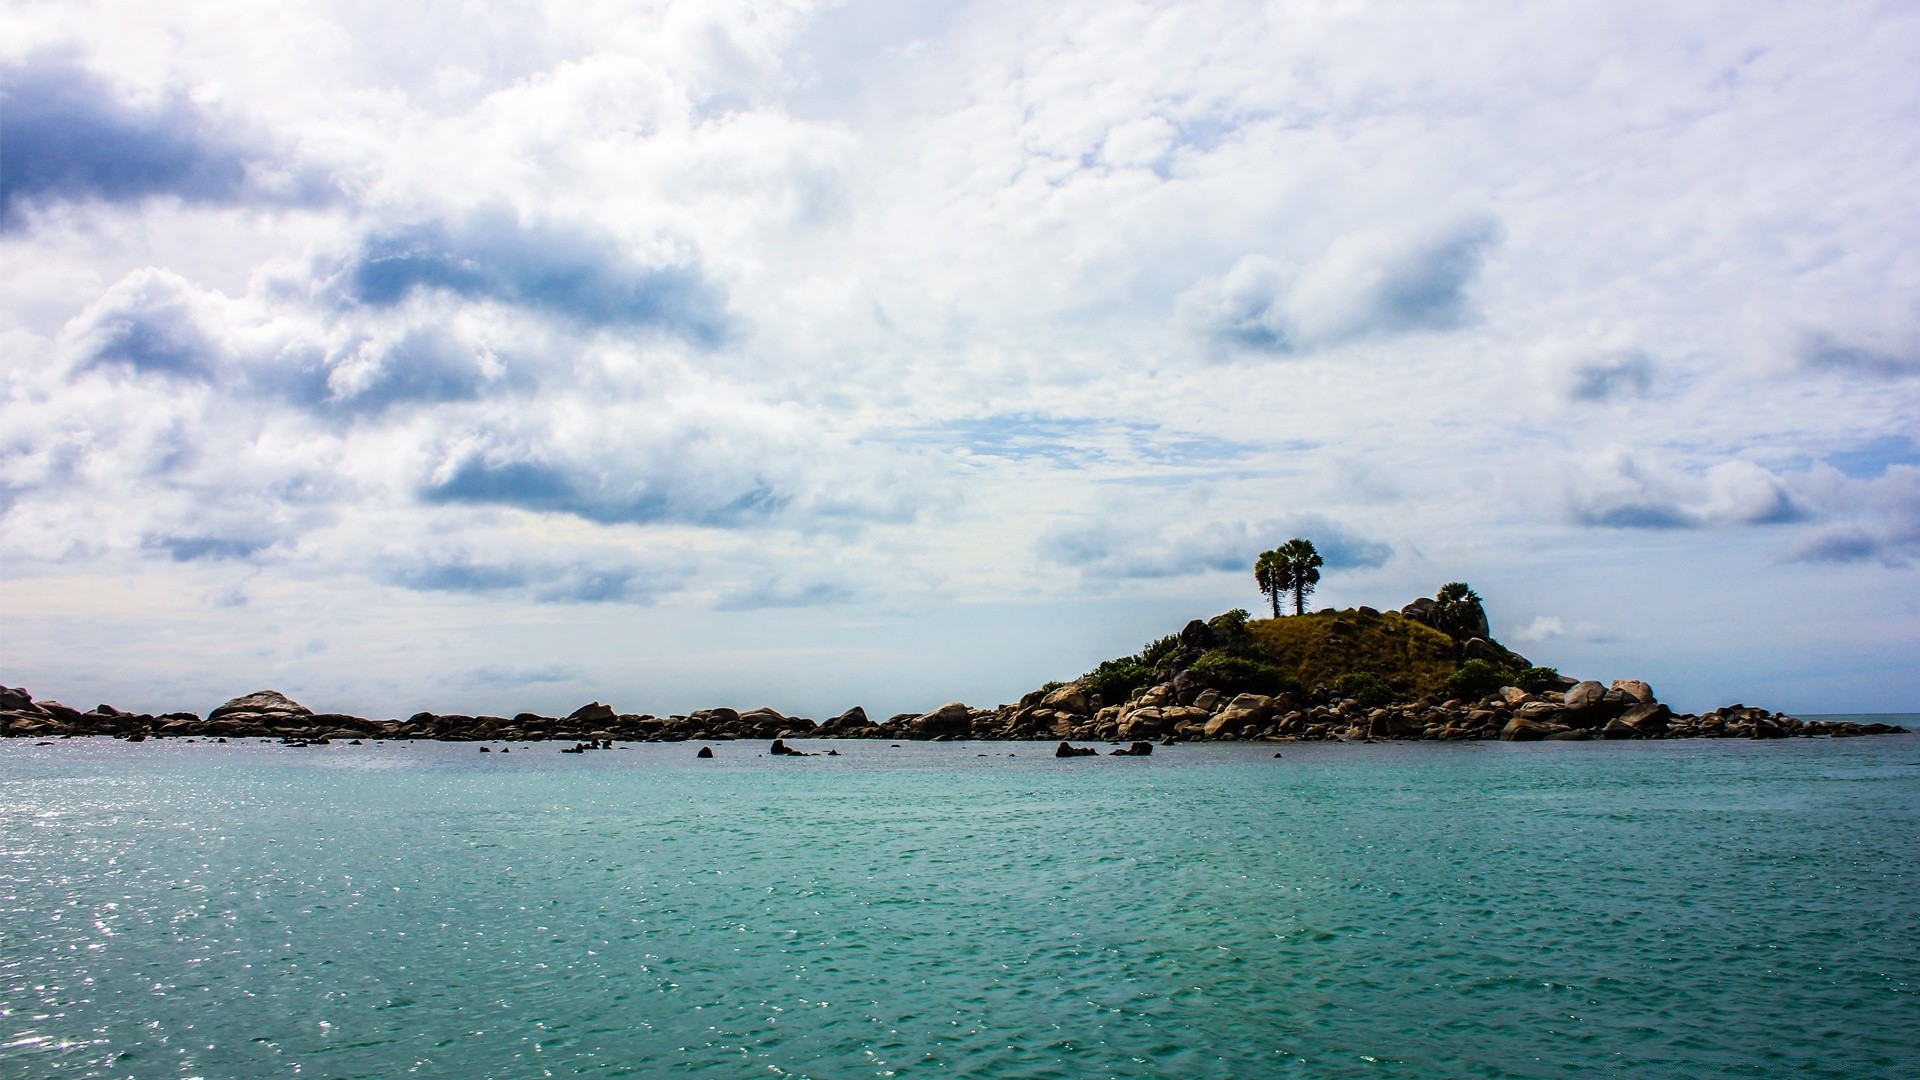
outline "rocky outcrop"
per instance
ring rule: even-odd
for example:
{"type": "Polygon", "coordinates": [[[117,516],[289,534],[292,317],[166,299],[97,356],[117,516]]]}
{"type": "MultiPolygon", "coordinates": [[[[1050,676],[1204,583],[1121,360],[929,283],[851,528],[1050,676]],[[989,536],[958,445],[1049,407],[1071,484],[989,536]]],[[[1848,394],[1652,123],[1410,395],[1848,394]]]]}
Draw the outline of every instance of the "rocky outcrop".
{"type": "MultiPolygon", "coordinates": [[[[506,716],[416,713],[403,720],[376,720],[335,713],[317,713],[277,691],[263,690],[229,700],[205,715],[134,713],[103,704],[84,711],[51,700],[36,700],[24,689],[0,687],[0,734],[12,737],[108,736],[137,742],[151,738],[270,739],[294,746],[404,739],[486,742],[568,741],[580,752],[626,742],[782,740],[801,738],[902,740],[1033,739],[1062,742],[1082,757],[1074,741],[1132,744],[1116,754],[1149,755],[1154,741],[1449,740],[1557,741],[1711,738],[1773,739],[1859,736],[1902,732],[1895,724],[1803,720],[1738,703],[1700,715],[1674,713],[1643,680],[1586,681],[1533,693],[1511,685],[1471,701],[1438,693],[1385,705],[1367,704],[1325,686],[1290,694],[1228,693],[1183,669],[1129,694],[1126,701],[1106,702],[1080,682],[1049,686],[991,710],[953,701],[925,713],[902,713],[876,723],[857,705],[820,725],[764,706],[743,711],[722,707],[666,716],[624,713],[593,701],[560,718],[527,712],[506,716]]],[[[1197,637],[1208,624],[1187,627],[1197,637]]]]}

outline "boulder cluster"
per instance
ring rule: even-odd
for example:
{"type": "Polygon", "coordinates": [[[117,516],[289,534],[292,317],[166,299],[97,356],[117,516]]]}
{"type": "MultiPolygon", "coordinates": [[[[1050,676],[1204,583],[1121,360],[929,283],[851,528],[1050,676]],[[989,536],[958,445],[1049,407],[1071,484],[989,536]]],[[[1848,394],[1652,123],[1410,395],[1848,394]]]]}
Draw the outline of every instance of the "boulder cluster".
{"type": "Polygon", "coordinates": [[[400,721],[315,712],[269,689],[229,700],[203,717],[193,713],[144,714],[99,705],[84,712],[55,701],[35,701],[25,690],[0,687],[0,735],[34,738],[110,736],[136,742],[149,738],[272,739],[291,745],[394,739],[515,742],[570,741],[581,751],[611,747],[614,742],[818,738],[913,740],[1078,740],[1132,743],[1126,753],[1149,754],[1152,741],[1196,740],[1279,741],[1491,740],[1521,741],[1611,739],[1840,737],[1903,732],[1890,724],[1808,721],[1736,703],[1700,716],[1673,712],[1640,680],[1586,681],[1539,693],[1508,686],[1485,699],[1463,700],[1432,694],[1415,701],[1370,707],[1322,686],[1301,694],[1228,694],[1185,672],[1138,691],[1123,702],[1107,704],[1075,682],[1034,691],[1013,704],[981,710],[956,701],[925,713],[902,713],[876,723],[858,706],[822,723],[763,708],[742,712],[722,707],[681,715],[626,714],[594,701],[561,718],[521,712],[513,717],[418,713],[400,721]]]}
{"type": "Polygon", "coordinates": [[[1123,704],[1100,705],[1074,684],[1029,694],[1019,706],[1005,707],[975,738],[1052,738],[1114,741],[1144,739],[1272,741],[1502,740],[1507,741],[1688,738],[1771,738],[1899,733],[1903,727],[1876,723],[1806,721],[1737,704],[1702,715],[1675,713],[1655,699],[1651,686],[1641,680],[1582,681],[1560,690],[1531,693],[1511,686],[1488,698],[1468,701],[1435,694],[1413,701],[1370,708],[1323,687],[1301,695],[1229,694],[1177,678],[1139,691],[1123,704]]]}

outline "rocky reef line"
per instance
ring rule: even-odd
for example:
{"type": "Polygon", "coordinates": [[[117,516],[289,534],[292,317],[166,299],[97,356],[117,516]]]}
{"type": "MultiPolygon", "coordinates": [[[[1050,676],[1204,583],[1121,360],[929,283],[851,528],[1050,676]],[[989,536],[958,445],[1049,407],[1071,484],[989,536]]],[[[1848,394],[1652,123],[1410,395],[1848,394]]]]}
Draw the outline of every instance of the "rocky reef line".
{"type": "Polygon", "coordinates": [[[512,717],[419,713],[403,720],[315,712],[272,690],[235,698],[208,712],[136,713],[101,704],[84,711],[53,701],[35,701],[24,690],[0,687],[0,724],[6,737],[43,739],[101,736],[138,742],[148,739],[268,739],[294,744],[417,739],[478,742],[649,742],[795,739],[1185,741],[1537,740],[1840,737],[1903,732],[1895,724],[1807,721],[1738,703],[1700,715],[1671,712],[1641,681],[1581,682],[1560,692],[1530,693],[1513,688],[1487,700],[1463,701],[1432,695],[1412,702],[1368,708],[1325,688],[1303,695],[1223,694],[1216,689],[1184,686],[1177,679],[1151,687],[1123,704],[1097,705],[1075,684],[1033,692],[1017,703],[983,710],[956,701],[926,713],[908,713],[873,722],[859,706],[822,723],[761,708],[743,712],[724,707],[668,716],[620,713],[595,701],[561,718],[522,712],[512,717]]]}
{"type": "Polygon", "coordinates": [[[1434,601],[1423,597],[1396,613],[1357,608],[1250,623],[1244,610],[1197,621],[1133,656],[1111,661],[1073,682],[1051,684],[991,709],[958,702],[874,722],[859,705],[821,723],[769,709],[715,708],[665,716],[619,711],[595,701],[559,718],[522,711],[512,716],[416,713],[403,720],[315,712],[276,691],[263,690],[227,701],[209,712],[138,713],[100,704],[86,711],[0,686],[0,736],[42,739],[105,736],[132,741],[167,738],[277,740],[294,746],[373,740],[504,742],[572,741],[579,752],[625,742],[820,739],[948,740],[1075,740],[1133,744],[1131,753],[1151,752],[1151,741],[1320,741],[1461,740],[1552,741],[1736,738],[1845,737],[1905,732],[1897,725],[1801,719],[1737,703],[1699,715],[1675,712],[1639,679],[1578,680],[1535,666],[1490,638],[1476,597],[1463,628],[1450,635],[1434,628],[1434,601]],[[1301,673],[1327,676],[1309,689],[1300,686],[1301,673]]]}

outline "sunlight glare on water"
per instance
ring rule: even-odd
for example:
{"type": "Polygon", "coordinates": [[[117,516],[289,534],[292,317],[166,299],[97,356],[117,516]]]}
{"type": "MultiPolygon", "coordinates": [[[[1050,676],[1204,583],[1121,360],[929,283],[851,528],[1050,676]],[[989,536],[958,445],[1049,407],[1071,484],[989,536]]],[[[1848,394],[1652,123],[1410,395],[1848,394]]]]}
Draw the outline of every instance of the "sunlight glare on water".
{"type": "Polygon", "coordinates": [[[552,744],[485,756],[460,743],[309,747],[72,741],[0,744],[0,1064],[8,1075],[401,1075],[1176,1077],[1573,1074],[1920,1076],[1919,737],[1755,743],[1314,746],[1169,746],[1149,758],[1051,759],[1049,745],[837,743],[839,758],[769,759],[763,743],[717,743],[717,761],[694,761],[695,744],[648,745],[563,757],[552,744]]]}

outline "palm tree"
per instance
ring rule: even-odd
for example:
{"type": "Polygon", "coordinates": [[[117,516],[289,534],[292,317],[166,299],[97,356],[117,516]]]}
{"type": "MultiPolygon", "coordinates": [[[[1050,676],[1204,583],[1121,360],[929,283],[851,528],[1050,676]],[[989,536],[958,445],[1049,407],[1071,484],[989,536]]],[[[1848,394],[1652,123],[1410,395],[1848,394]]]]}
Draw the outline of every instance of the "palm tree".
{"type": "Polygon", "coordinates": [[[1293,585],[1290,565],[1279,550],[1270,550],[1259,555],[1254,568],[1254,575],[1260,591],[1270,602],[1273,617],[1277,619],[1280,615],[1280,598],[1289,592],[1293,585]]]}
{"type": "Polygon", "coordinates": [[[1301,538],[1293,538],[1277,549],[1277,553],[1288,567],[1288,581],[1293,593],[1296,615],[1304,614],[1305,597],[1312,592],[1320,578],[1320,568],[1324,565],[1324,561],[1311,542],[1301,538]]]}
{"type": "Polygon", "coordinates": [[[1479,636],[1488,636],[1488,624],[1480,596],[1465,582],[1448,582],[1439,589],[1430,617],[1432,625],[1458,640],[1479,636]]]}

